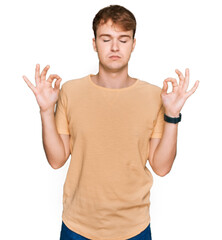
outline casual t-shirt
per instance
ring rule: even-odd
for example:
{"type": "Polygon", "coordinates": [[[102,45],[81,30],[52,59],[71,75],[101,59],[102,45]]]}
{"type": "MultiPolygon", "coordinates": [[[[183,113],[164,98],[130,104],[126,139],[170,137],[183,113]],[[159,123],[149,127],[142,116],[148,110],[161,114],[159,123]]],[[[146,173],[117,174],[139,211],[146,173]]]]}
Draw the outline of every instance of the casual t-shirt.
{"type": "Polygon", "coordinates": [[[130,86],[118,89],[102,87],[93,82],[90,75],[79,79],[70,80],[62,84],[56,109],[55,117],[58,134],[70,134],[70,144],[71,158],[63,190],[63,209],[62,218],[67,227],[73,231],[87,238],[95,240],[121,240],[130,238],[137,235],[150,224],[150,189],[153,183],[153,178],[146,165],[149,153],[149,138],[161,138],[164,124],[163,118],[164,110],[160,96],[161,88],[144,81],[138,79],[130,86]]]}

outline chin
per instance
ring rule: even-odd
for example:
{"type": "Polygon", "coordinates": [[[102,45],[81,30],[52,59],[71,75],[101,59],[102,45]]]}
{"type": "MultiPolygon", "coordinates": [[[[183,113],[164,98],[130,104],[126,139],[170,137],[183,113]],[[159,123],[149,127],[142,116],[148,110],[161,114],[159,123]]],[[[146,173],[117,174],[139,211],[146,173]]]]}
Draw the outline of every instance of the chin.
{"type": "Polygon", "coordinates": [[[116,73],[121,71],[126,67],[124,66],[122,67],[111,67],[107,68],[108,71],[116,73]]]}
{"type": "Polygon", "coordinates": [[[111,64],[107,65],[101,64],[103,67],[103,68],[107,70],[107,71],[118,72],[122,70],[128,66],[128,64],[123,64],[125,65],[121,64],[111,64]]]}

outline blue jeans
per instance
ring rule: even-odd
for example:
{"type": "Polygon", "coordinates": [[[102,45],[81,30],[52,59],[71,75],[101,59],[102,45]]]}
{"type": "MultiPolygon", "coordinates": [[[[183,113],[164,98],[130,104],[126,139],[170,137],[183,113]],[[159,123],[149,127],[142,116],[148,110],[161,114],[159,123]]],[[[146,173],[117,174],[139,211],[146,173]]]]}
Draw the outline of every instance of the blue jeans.
{"type": "MultiPolygon", "coordinates": [[[[72,231],[65,225],[63,221],[62,222],[62,226],[61,231],[60,240],[87,240],[88,238],[82,236],[72,231]]],[[[147,228],[137,235],[127,240],[152,240],[151,235],[150,223],[147,228]]]]}

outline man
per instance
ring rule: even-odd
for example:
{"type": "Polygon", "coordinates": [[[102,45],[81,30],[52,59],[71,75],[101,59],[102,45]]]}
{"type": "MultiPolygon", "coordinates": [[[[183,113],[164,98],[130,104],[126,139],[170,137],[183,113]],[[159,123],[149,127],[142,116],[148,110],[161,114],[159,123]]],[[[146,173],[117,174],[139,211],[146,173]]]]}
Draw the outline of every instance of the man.
{"type": "Polygon", "coordinates": [[[164,176],[171,170],[176,154],[178,121],[182,118],[180,112],[187,98],[194,93],[198,86],[198,80],[191,90],[187,92],[189,81],[189,68],[185,72],[185,77],[178,69],[179,83],[173,78],[168,78],[164,80],[162,89],[145,81],[133,78],[128,75],[128,64],[131,54],[135,47],[136,20],[133,14],[123,6],[113,5],[100,10],[96,15],[93,21],[94,36],[93,41],[94,50],[98,53],[99,63],[99,72],[95,75],[91,74],[85,77],[68,81],[60,87],[61,78],[57,75],[50,75],[46,81],[46,74],[50,66],[46,66],[40,76],[40,67],[37,63],[35,72],[36,88],[24,75],[23,78],[34,93],[39,104],[42,123],[43,144],[48,162],[55,169],[62,167],[71,154],[71,160],[64,186],[61,240],[76,239],[114,240],[133,239],[151,239],[149,208],[150,204],[150,191],[153,181],[152,175],[146,166],[147,159],[155,173],[160,176],[164,176]],[[168,82],[172,82],[173,88],[172,93],[167,93],[168,82]],[[52,81],[56,79],[54,88],[52,88],[52,81]],[[54,108],[57,101],[55,115],[54,108]]]}

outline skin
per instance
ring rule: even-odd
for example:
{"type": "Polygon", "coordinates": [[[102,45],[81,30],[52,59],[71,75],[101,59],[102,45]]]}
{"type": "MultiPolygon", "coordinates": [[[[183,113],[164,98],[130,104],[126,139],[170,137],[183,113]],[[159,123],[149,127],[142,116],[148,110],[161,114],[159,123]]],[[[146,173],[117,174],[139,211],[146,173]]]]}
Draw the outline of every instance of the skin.
{"type": "Polygon", "coordinates": [[[57,101],[58,100],[60,85],[62,79],[56,74],[51,74],[46,81],[46,74],[49,69],[49,65],[46,66],[40,74],[40,65],[36,63],[35,75],[35,79],[36,87],[31,83],[26,76],[22,76],[28,86],[33,92],[36,98],[38,104],[40,108],[40,112],[42,123],[42,131],[43,145],[47,159],[52,168],[57,169],[63,166],[67,160],[70,154],[69,143],[69,135],[62,134],[58,134],[56,127],[54,115],[54,108],[57,101]],[[53,89],[52,82],[56,79],[55,84],[53,89]]]}
{"type": "Polygon", "coordinates": [[[96,76],[92,76],[92,80],[97,84],[104,87],[111,88],[121,88],[129,86],[137,80],[128,75],[128,63],[136,44],[136,39],[133,39],[133,30],[125,31],[118,26],[113,24],[111,20],[104,24],[99,26],[97,30],[97,39],[93,38],[93,49],[97,52],[99,60],[99,71],[96,76]]]}
{"type": "MultiPolygon", "coordinates": [[[[133,39],[133,31],[125,31],[115,24],[110,20],[104,24],[99,26],[97,30],[97,39],[93,38],[93,49],[97,52],[99,61],[99,71],[96,75],[92,75],[92,81],[101,86],[109,88],[120,88],[127,87],[134,83],[136,79],[133,78],[128,75],[128,63],[136,43],[136,39],[133,39]]],[[[70,154],[69,144],[70,136],[63,134],[58,134],[55,123],[54,114],[54,108],[59,94],[60,84],[62,79],[56,74],[51,74],[46,81],[46,76],[49,66],[47,65],[40,75],[40,64],[36,65],[35,77],[36,87],[31,83],[25,75],[23,77],[25,81],[34,94],[39,105],[42,122],[42,128],[43,144],[47,159],[50,165],[55,169],[62,167],[67,160],[70,154]],[[52,86],[52,82],[56,79],[54,89],[52,86]]],[[[150,139],[149,161],[150,165],[155,173],[160,176],[164,176],[170,172],[176,155],[177,145],[177,138],[178,124],[174,124],[165,122],[162,138],[154,138],[150,139]]],[[[196,90],[199,84],[197,80],[191,90],[187,91],[189,83],[189,69],[185,69],[185,77],[177,68],[175,71],[179,78],[179,84],[175,78],[168,78],[163,81],[163,86],[161,96],[166,115],[173,117],[178,117],[180,112],[186,101],[196,90]],[[173,84],[172,92],[167,93],[168,83],[173,84]]]]}
{"type": "MultiPolygon", "coordinates": [[[[176,156],[177,144],[177,139],[178,123],[174,124],[165,122],[164,125],[164,129],[163,134],[161,139],[154,139],[156,138],[150,140],[150,148],[151,150],[149,154],[149,161],[152,168],[155,173],[160,176],[164,176],[169,173],[172,167],[174,160],[176,156]]],[[[178,74],[179,80],[179,85],[175,78],[168,78],[164,80],[161,94],[163,105],[165,110],[165,114],[171,117],[179,117],[179,113],[180,113],[186,101],[196,90],[199,84],[197,80],[191,90],[187,91],[189,83],[189,70],[190,69],[186,68],[185,73],[185,78],[182,73],[177,69],[174,71],[178,74]],[[168,86],[168,82],[172,82],[172,92],[167,93],[168,86]]]]}

